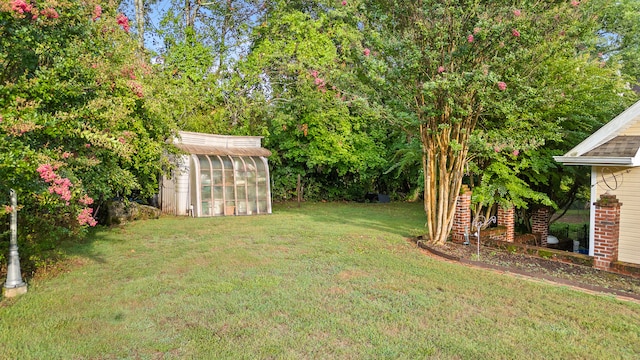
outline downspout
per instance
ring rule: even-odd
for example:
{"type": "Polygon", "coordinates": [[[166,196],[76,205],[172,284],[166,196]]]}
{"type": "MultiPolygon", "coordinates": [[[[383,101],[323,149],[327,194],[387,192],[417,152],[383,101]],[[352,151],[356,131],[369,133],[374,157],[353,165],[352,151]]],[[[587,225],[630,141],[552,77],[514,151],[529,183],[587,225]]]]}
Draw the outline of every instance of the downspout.
{"type": "Polygon", "coordinates": [[[588,252],[589,256],[593,256],[594,252],[594,243],[595,221],[595,203],[597,200],[597,173],[594,165],[591,168],[591,183],[590,206],[590,210],[589,233],[589,250],[588,252]]]}

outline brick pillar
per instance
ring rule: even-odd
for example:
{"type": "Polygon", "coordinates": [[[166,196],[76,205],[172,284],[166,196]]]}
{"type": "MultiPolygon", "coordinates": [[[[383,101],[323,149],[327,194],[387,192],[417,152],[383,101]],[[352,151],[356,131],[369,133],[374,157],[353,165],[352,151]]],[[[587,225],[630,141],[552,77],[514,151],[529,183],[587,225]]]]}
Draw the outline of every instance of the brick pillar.
{"type": "Polygon", "coordinates": [[[464,241],[464,237],[465,231],[470,234],[471,230],[471,191],[466,185],[462,185],[461,194],[457,197],[456,206],[451,235],[454,242],[460,242],[464,241]]]}
{"type": "Polygon", "coordinates": [[[533,212],[531,219],[532,232],[537,235],[539,234],[541,241],[541,246],[547,246],[547,237],[549,234],[548,222],[549,220],[549,209],[546,207],[542,207],[533,212]]]}
{"type": "Polygon", "coordinates": [[[608,194],[602,194],[599,200],[595,202],[594,246],[594,267],[603,270],[608,270],[612,262],[617,261],[618,255],[619,228],[620,222],[620,209],[622,205],[616,197],[617,196],[608,194]]]}
{"type": "Polygon", "coordinates": [[[501,206],[498,206],[498,226],[506,226],[506,233],[504,241],[510,242],[514,242],[515,230],[515,208],[512,206],[504,210],[501,206]]]}

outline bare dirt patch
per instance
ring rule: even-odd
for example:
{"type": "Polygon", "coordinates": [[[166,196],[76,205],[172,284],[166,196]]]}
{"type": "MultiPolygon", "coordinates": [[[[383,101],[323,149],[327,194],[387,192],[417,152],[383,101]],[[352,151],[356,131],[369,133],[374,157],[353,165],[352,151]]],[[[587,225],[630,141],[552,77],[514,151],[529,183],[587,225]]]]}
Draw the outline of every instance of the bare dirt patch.
{"type": "Polygon", "coordinates": [[[561,262],[523,254],[515,253],[491,247],[480,245],[479,257],[476,244],[466,245],[448,242],[441,246],[437,246],[429,244],[425,246],[428,250],[435,250],[436,255],[471,265],[485,267],[555,282],[565,285],[573,286],[593,291],[611,293],[616,295],[625,296],[640,300],[640,278],[598,270],[591,267],[561,262]]]}

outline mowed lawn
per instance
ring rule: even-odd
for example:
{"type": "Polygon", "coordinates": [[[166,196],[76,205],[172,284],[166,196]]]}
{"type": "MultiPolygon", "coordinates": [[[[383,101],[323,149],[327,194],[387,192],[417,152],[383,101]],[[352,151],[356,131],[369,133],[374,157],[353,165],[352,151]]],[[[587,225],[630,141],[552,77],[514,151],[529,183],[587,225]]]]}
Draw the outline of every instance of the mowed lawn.
{"type": "Polygon", "coordinates": [[[436,260],[420,252],[406,239],[424,226],[422,204],[362,204],[320,203],[277,205],[273,215],[198,219],[168,217],[97,231],[89,242],[69,248],[69,270],[57,276],[32,280],[27,295],[0,303],[0,357],[7,359],[395,359],[449,358],[458,359],[636,359],[640,357],[640,305],[603,295],[593,295],[558,286],[436,260]]]}

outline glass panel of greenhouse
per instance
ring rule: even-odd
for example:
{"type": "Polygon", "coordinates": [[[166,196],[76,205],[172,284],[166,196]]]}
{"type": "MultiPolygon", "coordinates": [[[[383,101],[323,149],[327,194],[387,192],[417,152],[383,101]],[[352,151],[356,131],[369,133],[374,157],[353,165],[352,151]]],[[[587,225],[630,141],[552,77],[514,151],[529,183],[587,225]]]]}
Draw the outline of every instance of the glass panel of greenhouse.
{"type": "Polygon", "coordinates": [[[267,162],[266,158],[259,156],[212,155],[192,155],[191,182],[192,216],[200,217],[230,215],[243,215],[266,214],[271,212],[270,193],[267,162]]]}

